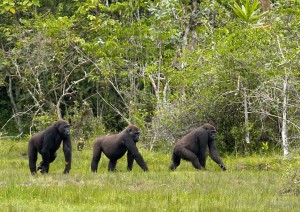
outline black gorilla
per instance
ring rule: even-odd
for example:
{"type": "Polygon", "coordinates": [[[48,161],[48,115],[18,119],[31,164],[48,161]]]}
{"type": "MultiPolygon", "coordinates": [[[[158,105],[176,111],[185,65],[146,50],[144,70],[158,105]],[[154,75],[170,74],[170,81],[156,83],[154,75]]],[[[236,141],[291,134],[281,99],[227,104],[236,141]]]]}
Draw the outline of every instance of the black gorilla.
{"type": "Polygon", "coordinates": [[[209,154],[212,159],[220,166],[223,171],[227,170],[221,159],[215,144],[215,139],[214,139],[216,131],[215,127],[209,124],[204,124],[204,125],[192,131],[180,139],[175,145],[172,156],[172,163],[168,169],[172,170],[176,169],[180,164],[181,159],[183,159],[192,162],[192,165],[197,169],[204,169],[206,164],[206,151],[208,146],[209,150],[209,154]]]}
{"type": "Polygon", "coordinates": [[[63,148],[65,159],[65,168],[63,173],[69,173],[71,166],[72,149],[70,137],[70,125],[67,121],[63,120],[58,120],[45,130],[40,132],[36,134],[31,137],[28,143],[28,147],[29,167],[32,174],[36,174],[36,164],[38,152],[42,155],[42,160],[38,166],[38,170],[40,169],[42,173],[48,173],[50,163],[54,161],[56,157],[56,152],[60,146],[63,140],[63,148]]]}
{"type": "Polygon", "coordinates": [[[118,134],[107,136],[103,136],[96,139],[94,143],[93,150],[93,155],[91,165],[91,172],[97,172],[98,166],[101,156],[102,151],[110,160],[108,167],[108,171],[115,171],[116,164],[118,159],[120,159],[128,150],[127,157],[127,171],[131,171],[133,166],[133,162],[135,159],[138,164],[144,171],[148,171],[148,168],[143,158],[139,152],[136,146],[136,142],[138,142],[140,134],[140,131],[138,127],[134,125],[130,125],[118,134]]]}

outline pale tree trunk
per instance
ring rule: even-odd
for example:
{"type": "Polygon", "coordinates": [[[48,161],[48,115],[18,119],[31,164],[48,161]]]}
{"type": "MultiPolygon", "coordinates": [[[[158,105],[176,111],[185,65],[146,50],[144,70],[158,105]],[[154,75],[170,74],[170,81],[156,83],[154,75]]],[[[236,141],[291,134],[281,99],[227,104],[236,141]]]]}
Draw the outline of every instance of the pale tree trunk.
{"type": "MultiPolygon", "coordinates": [[[[161,86],[161,80],[165,80],[165,78],[161,78],[159,73],[157,77],[157,82],[155,82],[155,80],[152,75],[150,75],[148,76],[151,82],[155,95],[157,99],[156,111],[159,111],[163,106],[163,105],[167,103],[167,95],[168,85],[170,80],[166,82],[164,87],[163,88],[163,101],[161,100],[160,95],[162,88],[160,88],[161,86]]],[[[153,126],[152,128],[154,129],[152,139],[150,143],[150,150],[152,151],[156,142],[157,134],[159,134],[161,130],[159,126],[160,126],[160,120],[159,118],[155,118],[152,122],[153,126]]]]}
{"type": "MultiPolygon", "coordinates": [[[[283,148],[284,156],[285,157],[289,155],[289,148],[287,132],[287,113],[288,101],[287,97],[288,83],[288,76],[287,69],[286,67],[284,68],[285,78],[283,84],[282,96],[283,100],[282,109],[282,127],[281,131],[282,139],[282,144],[283,148]]],[[[279,38],[279,36],[277,36],[277,40],[279,51],[283,60],[283,64],[287,63],[286,62],[286,60],[282,50],[279,38]]]]}
{"type": "Polygon", "coordinates": [[[289,152],[289,146],[287,136],[287,101],[288,101],[287,98],[288,80],[288,76],[286,73],[285,78],[283,85],[283,92],[282,90],[283,101],[282,110],[283,108],[282,119],[282,129],[281,133],[282,137],[282,141],[284,154],[285,157],[288,156],[289,152]]]}
{"type": "MultiPolygon", "coordinates": [[[[196,37],[195,33],[194,29],[195,31],[196,14],[198,6],[198,2],[196,0],[192,0],[192,10],[190,16],[189,21],[186,26],[184,32],[182,40],[182,50],[184,51],[184,55],[188,44],[188,38],[190,33],[196,37]]],[[[187,61],[186,63],[185,61],[181,63],[181,68],[185,68],[187,65],[187,61]]],[[[194,40],[191,44],[190,48],[193,49],[195,44],[195,42],[194,40]]]]}
{"type": "Polygon", "coordinates": [[[197,9],[198,4],[196,0],[193,0],[192,2],[192,6],[193,8],[191,12],[189,21],[186,26],[183,36],[183,40],[182,45],[184,49],[187,46],[188,42],[188,36],[190,32],[191,29],[195,28],[194,24],[195,22],[195,16],[197,9]]]}
{"type": "Polygon", "coordinates": [[[248,143],[249,145],[250,141],[249,125],[248,111],[248,107],[247,96],[246,88],[244,88],[244,109],[245,125],[245,131],[246,135],[245,137],[246,143],[248,143]]]}
{"type": "Polygon", "coordinates": [[[19,113],[18,108],[15,102],[12,89],[12,78],[13,77],[9,76],[9,86],[8,95],[10,99],[12,106],[13,115],[16,121],[18,128],[18,130],[21,136],[23,133],[22,125],[21,121],[21,118],[19,113]]]}
{"type": "MultiPolygon", "coordinates": [[[[149,74],[148,77],[151,82],[152,88],[154,91],[156,98],[157,101],[155,110],[158,111],[166,104],[167,100],[167,93],[169,81],[166,81],[166,77],[164,77],[161,73],[161,69],[163,60],[162,51],[162,42],[160,41],[158,45],[160,50],[159,49],[159,54],[158,73],[156,74],[149,74]],[[163,94],[162,100],[161,98],[161,94],[163,94]]],[[[155,144],[157,139],[157,135],[159,135],[160,134],[162,129],[161,130],[160,125],[161,119],[156,117],[152,121],[152,125],[153,131],[152,138],[150,144],[150,150],[153,150],[155,144]]]]}
{"type": "MultiPolygon", "coordinates": [[[[244,115],[245,123],[244,121],[245,133],[245,140],[248,145],[250,143],[250,139],[249,124],[248,108],[248,104],[247,97],[248,99],[247,92],[246,88],[243,88],[244,105],[244,115]]],[[[238,92],[242,89],[240,88],[242,85],[240,76],[238,76],[237,89],[238,92]]]]}
{"type": "Polygon", "coordinates": [[[269,10],[270,8],[270,0],[261,0],[260,3],[261,1],[262,8],[264,12],[269,10]]]}
{"type": "Polygon", "coordinates": [[[62,101],[64,97],[65,96],[67,95],[62,95],[59,99],[56,105],[56,111],[58,119],[62,119],[62,115],[60,106],[61,106],[62,101]]]}

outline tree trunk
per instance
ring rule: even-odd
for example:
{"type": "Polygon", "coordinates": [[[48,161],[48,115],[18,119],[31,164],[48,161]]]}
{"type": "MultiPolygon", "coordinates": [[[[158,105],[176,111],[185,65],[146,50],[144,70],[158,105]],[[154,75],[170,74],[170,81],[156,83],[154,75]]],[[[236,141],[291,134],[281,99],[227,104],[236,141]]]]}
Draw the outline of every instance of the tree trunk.
{"type": "Polygon", "coordinates": [[[250,141],[249,125],[248,110],[247,95],[246,88],[244,88],[244,109],[245,125],[245,130],[246,134],[245,139],[247,144],[248,143],[249,145],[250,141]]]}
{"type": "Polygon", "coordinates": [[[289,146],[287,138],[287,104],[287,98],[288,76],[286,73],[285,78],[283,85],[283,89],[282,94],[283,98],[283,102],[282,109],[283,107],[282,120],[282,132],[281,130],[282,138],[283,150],[285,158],[289,153],[289,146]]]}
{"type": "Polygon", "coordinates": [[[262,8],[264,12],[269,10],[270,8],[270,0],[261,0],[261,2],[262,8]]]}
{"type": "MultiPolygon", "coordinates": [[[[281,131],[282,139],[282,144],[283,148],[284,156],[285,157],[289,155],[289,146],[287,136],[287,117],[288,101],[287,97],[288,85],[288,80],[289,76],[287,72],[287,68],[285,66],[284,68],[285,78],[283,84],[282,96],[283,100],[282,107],[282,127],[281,131]]],[[[278,34],[277,36],[277,41],[280,54],[283,60],[283,64],[286,63],[286,60],[282,50],[278,34]]]]}
{"type": "Polygon", "coordinates": [[[23,133],[21,117],[20,117],[18,109],[14,99],[12,88],[12,78],[13,77],[9,76],[9,86],[8,95],[10,99],[12,106],[13,115],[16,121],[20,135],[23,133]]]}
{"type": "MultiPolygon", "coordinates": [[[[183,56],[184,59],[186,53],[184,52],[187,50],[188,40],[189,34],[195,35],[194,29],[195,31],[196,15],[197,10],[198,6],[198,2],[196,0],[192,0],[192,10],[190,14],[189,21],[186,26],[184,32],[182,40],[182,44],[183,56]]],[[[184,61],[181,63],[181,67],[182,69],[186,67],[188,62],[184,61]]],[[[193,49],[195,44],[194,40],[192,43],[191,41],[191,49],[193,49]]],[[[196,35],[195,36],[196,38],[196,35]]]]}

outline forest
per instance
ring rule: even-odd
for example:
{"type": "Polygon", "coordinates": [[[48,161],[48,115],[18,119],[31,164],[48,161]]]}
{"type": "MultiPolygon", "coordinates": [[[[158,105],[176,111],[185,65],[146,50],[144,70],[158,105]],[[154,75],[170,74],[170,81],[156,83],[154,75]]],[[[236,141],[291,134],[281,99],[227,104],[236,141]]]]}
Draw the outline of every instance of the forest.
{"type": "Polygon", "coordinates": [[[0,37],[1,50],[0,63],[0,138],[22,138],[45,128],[60,117],[72,121],[72,135],[75,142],[79,140],[90,140],[99,135],[109,132],[118,132],[130,123],[138,125],[142,130],[143,145],[150,150],[169,150],[177,139],[191,130],[205,123],[211,123],[217,128],[220,153],[240,155],[275,151],[284,156],[288,155],[299,147],[300,111],[299,62],[300,56],[299,39],[300,17],[300,6],[298,0],[252,0],[215,0],[211,1],[179,0],[130,0],[126,1],[90,0],[81,1],[55,0],[5,0],[0,3],[1,30],[0,37]]]}

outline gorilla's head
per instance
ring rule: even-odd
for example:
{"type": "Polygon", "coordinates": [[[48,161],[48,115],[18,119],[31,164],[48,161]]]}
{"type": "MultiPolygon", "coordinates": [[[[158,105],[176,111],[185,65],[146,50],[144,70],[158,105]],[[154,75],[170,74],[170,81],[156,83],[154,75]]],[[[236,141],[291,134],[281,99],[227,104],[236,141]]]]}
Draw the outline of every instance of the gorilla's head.
{"type": "Polygon", "coordinates": [[[216,128],[212,125],[208,123],[207,123],[202,126],[202,127],[207,130],[208,134],[209,133],[214,139],[216,135],[216,128]]]}
{"type": "Polygon", "coordinates": [[[126,130],[132,138],[134,142],[138,142],[140,137],[140,131],[138,127],[134,125],[129,125],[126,129],[126,130]]]}
{"type": "Polygon", "coordinates": [[[54,125],[57,129],[60,134],[64,137],[66,137],[70,136],[70,125],[67,121],[63,120],[58,120],[58,121],[54,123],[54,125]]]}

